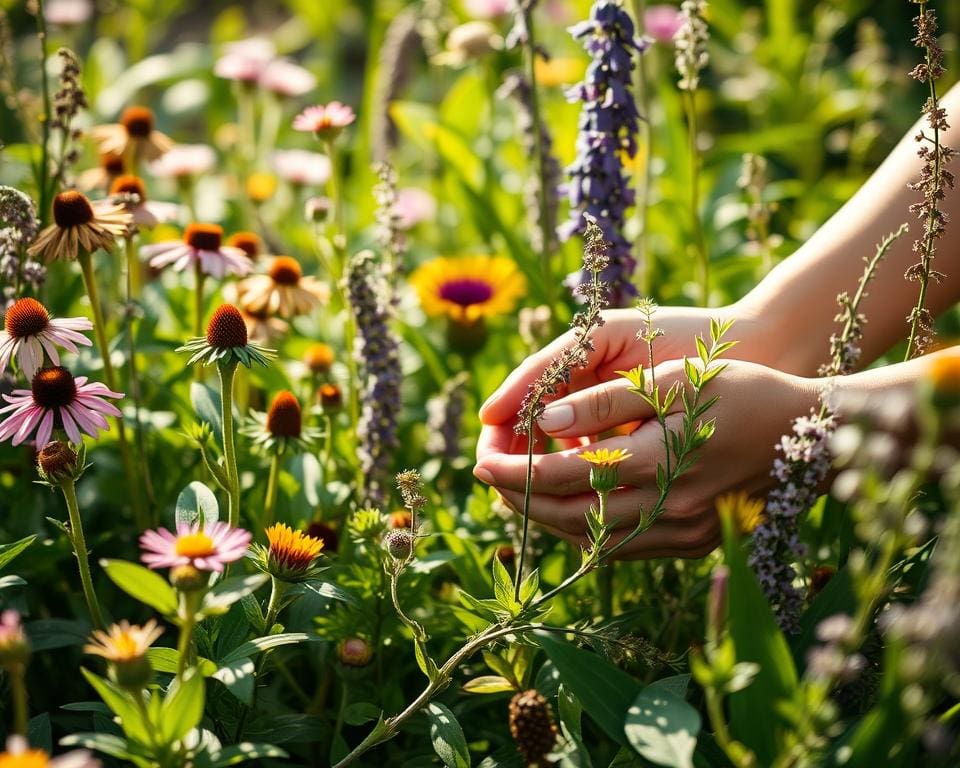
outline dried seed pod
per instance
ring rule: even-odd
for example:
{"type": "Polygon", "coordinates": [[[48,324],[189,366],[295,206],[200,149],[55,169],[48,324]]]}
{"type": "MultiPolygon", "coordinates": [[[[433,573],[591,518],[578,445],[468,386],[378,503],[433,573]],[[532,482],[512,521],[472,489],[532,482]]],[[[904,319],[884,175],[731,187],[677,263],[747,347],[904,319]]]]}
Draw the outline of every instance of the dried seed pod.
{"type": "Polygon", "coordinates": [[[509,727],[512,736],[527,765],[539,765],[544,763],[546,757],[553,748],[557,738],[558,731],[554,722],[552,710],[548,701],[535,688],[515,694],[509,705],[509,727]]]}

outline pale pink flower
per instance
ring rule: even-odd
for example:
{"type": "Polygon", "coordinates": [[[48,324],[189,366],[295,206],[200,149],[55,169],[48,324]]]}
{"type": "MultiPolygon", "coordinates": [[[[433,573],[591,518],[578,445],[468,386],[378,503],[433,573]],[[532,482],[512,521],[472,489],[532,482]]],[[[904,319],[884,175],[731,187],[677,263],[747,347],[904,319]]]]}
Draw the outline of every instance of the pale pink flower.
{"type": "Polygon", "coordinates": [[[111,184],[109,193],[114,202],[121,205],[131,215],[133,224],[138,228],[153,228],[159,224],[174,221],[179,216],[180,206],[174,203],[150,200],[147,196],[145,183],[138,176],[126,174],[116,177],[111,184]]]}
{"type": "Polygon", "coordinates": [[[313,90],[317,82],[315,76],[308,70],[286,59],[277,59],[268,63],[258,78],[258,84],[263,88],[280,96],[289,97],[301,96],[313,90]]]}
{"type": "Polygon", "coordinates": [[[155,177],[180,179],[204,174],[213,169],[216,163],[216,154],[212,148],[206,145],[198,144],[177,144],[172,147],[161,157],[148,166],[150,171],[155,177]]]}
{"type": "Polygon", "coordinates": [[[495,19],[506,15],[514,8],[514,0],[464,0],[464,8],[468,15],[477,19],[495,19]]]}
{"type": "Polygon", "coordinates": [[[293,127],[296,131],[313,132],[320,140],[330,140],[336,138],[344,128],[354,122],[356,118],[352,108],[336,100],[326,105],[316,105],[308,107],[293,119],[293,127]]]}
{"type": "Polygon", "coordinates": [[[219,225],[192,223],[185,229],[183,239],[163,242],[142,247],[141,252],[148,260],[151,267],[160,268],[172,265],[175,271],[181,271],[199,262],[201,271],[218,279],[222,279],[227,274],[245,275],[252,271],[253,264],[244,251],[236,247],[223,245],[223,229],[219,225]]]}
{"type": "Polygon", "coordinates": [[[396,201],[393,207],[393,213],[396,218],[396,224],[401,229],[409,229],[421,222],[432,219],[436,216],[437,208],[437,203],[434,197],[427,191],[412,187],[398,190],[396,201]]]}
{"type": "Polygon", "coordinates": [[[32,298],[22,298],[11,304],[4,317],[4,329],[0,333],[0,375],[15,356],[20,369],[27,378],[32,378],[44,362],[44,351],[56,366],[60,361],[56,345],[60,345],[73,353],[78,353],[77,344],[91,346],[92,342],[81,331],[91,330],[93,326],[90,320],[84,317],[52,319],[44,305],[32,298]]]}
{"type": "Polygon", "coordinates": [[[225,566],[243,557],[252,538],[248,530],[233,528],[224,522],[217,521],[209,524],[178,522],[175,533],[163,528],[145,531],[139,540],[142,551],[141,559],[149,567],[154,569],[190,566],[202,571],[222,572],[225,566]]]}
{"type": "Polygon", "coordinates": [[[268,40],[261,38],[252,38],[245,40],[239,41],[225,45],[225,53],[214,64],[214,74],[222,78],[245,83],[253,83],[257,82],[269,63],[275,58],[276,53],[274,45],[268,40]]]}
{"type": "Polygon", "coordinates": [[[92,0],[48,0],[44,5],[44,17],[49,24],[59,26],[76,26],[89,20],[94,10],[92,0]]]}
{"type": "Polygon", "coordinates": [[[9,648],[22,645],[26,642],[19,614],[16,610],[8,609],[0,613],[0,648],[9,648]]]}
{"type": "Polygon", "coordinates": [[[8,738],[6,744],[6,751],[0,754],[0,761],[3,765],[26,766],[43,766],[43,768],[101,768],[102,763],[87,750],[75,750],[53,758],[49,757],[44,750],[31,748],[28,742],[23,736],[13,735],[8,738]]]}
{"type": "Polygon", "coordinates": [[[645,32],[656,41],[662,43],[671,43],[675,35],[684,23],[684,17],[678,8],[671,5],[661,4],[649,6],[644,13],[644,22],[645,32]]]}
{"type": "Polygon", "coordinates": [[[32,378],[31,389],[17,389],[10,395],[2,395],[8,404],[0,410],[0,414],[8,414],[0,426],[0,441],[12,438],[12,445],[21,445],[35,429],[37,445],[44,446],[49,442],[54,428],[63,428],[72,442],[78,444],[82,441],[82,432],[96,438],[100,431],[110,430],[103,413],[119,417],[122,413],[113,405],[102,398],[120,399],[124,394],[111,391],[101,383],[88,381],[84,376],[74,378],[65,368],[58,366],[41,368],[32,378]]]}
{"type": "Polygon", "coordinates": [[[320,186],[326,183],[330,178],[332,170],[329,158],[324,154],[298,149],[275,151],[272,156],[272,164],[278,175],[289,183],[307,186],[320,186]]]}

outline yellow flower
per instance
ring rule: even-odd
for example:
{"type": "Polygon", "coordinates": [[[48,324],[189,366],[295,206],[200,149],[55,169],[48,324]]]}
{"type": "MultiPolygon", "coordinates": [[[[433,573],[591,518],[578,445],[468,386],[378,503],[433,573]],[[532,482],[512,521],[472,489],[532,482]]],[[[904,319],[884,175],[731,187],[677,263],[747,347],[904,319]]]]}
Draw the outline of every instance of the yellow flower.
{"type": "Polygon", "coordinates": [[[267,552],[268,572],[283,580],[296,580],[308,575],[313,563],[320,554],[324,545],[323,539],[313,537],[301,531],[295,530],[284,524],[278,523],[265,530],[269,545],[267,552]]]}
{"type": "Polygon", "coordinates": [[[625,449],[617,449],[613,450],[605,448],[589,451],[584,451],[578,454],[578,457],[594,465],[604,467],[609,467],[631,458],[632,454],[628,453],[625,449]]]}
{"type": "Polygon", "coordinates": [[[84,647],[84,652],[93,655],[97,655],[116,663],[127,663],[139,660],[145,656],[149,648],[164,632],[152,619],[142,626],[132,625],[125,620],[111,626],[107,631],[95,630],[91,636],[91,642],[84,647]]]}
{"type": "Polygon", "coordinates": [[[935,390],[941,393],[960,394],[960,354],[947,352],[947,353],[931,356],[928,368],[928,375],[935,390]]]}
{"type": "Polygon", "coordinates": [[[563,57],[552,57],[548,61],[539,56],[535,59],[535,74],[538,86],[549,87],[574,84],[582,79],[585,71],[586,62],[583,58],[563,57]]]}
{"type": "Polygon", "coordinates": [[[459,258],[440,257],[422,265],[410,276],[410,282],[417,291],[422,307],[428,316],[444,316],[461,323],[470,323],[482,318],[510,313],[517,301],[525,293],[526,284],[523,276],[512,259],[498,256],[471,256],[459,258]]]}
{"type": "Polygon", "coordinates": [[[258,204],[265,202],[271,198],[276,191],[278,184],[276,177],[269,173],[261,172],[256,172],[247,177],[245,184],[246,194],[251,201],[258,204]]]}
{"type": "Polygon", "coordinates": [[[718,497],[715,501],[717,513],[722,518],[731,518],[738,533],[744,535],[751,533],[764,518],[764,503],[762,499],[753,499],[742,491],[724,494],[718,497]]]}

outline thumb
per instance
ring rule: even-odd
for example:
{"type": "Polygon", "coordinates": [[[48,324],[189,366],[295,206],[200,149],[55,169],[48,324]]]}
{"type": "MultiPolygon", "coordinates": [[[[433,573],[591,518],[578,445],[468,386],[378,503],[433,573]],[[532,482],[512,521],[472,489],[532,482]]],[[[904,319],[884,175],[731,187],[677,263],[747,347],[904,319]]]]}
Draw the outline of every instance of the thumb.
{"type": "MultiPolygon", "coordinates": [[[[623,377],[572,393],[547,405],[538,422],[541,429],[552,437],[568,438],[599,434],[630,421],[650,419],[656,415],[653,409],[638,393],[631,391],[632,383],[623,377]]],[[[671,389],[682,386],[685,380],[682,361],[671,361],[655,369],[656,377],[651,377],[649,370],[645,374],[646,392],[650,391],[653,382],[657,385],[661,404],[666,400],[671,389]]],[[[673,411],[681,407],[677,396],[668,410],[673,411]]]]}

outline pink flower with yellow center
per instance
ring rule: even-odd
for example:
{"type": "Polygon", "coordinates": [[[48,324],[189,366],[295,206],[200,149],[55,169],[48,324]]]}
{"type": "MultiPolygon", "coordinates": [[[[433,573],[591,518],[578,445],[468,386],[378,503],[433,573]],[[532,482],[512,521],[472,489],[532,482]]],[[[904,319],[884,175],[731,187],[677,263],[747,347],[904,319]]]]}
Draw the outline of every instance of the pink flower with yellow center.
{"type": "Polygon", "coordinates": [[[253,265],[243,250],[223,244],[223,229],[218,225],[212,224],[192,223],[185,229],[183,239],[144,246],[140,252],[149,259],[150,266],[160,268],[170,265],[178,272],[199,263],[201,271],[220,280],[227,274],[247,275],[252,269],[253,265]]]}
{"type": "Polygon", "coordinates": [[[44,305],[32,298],[22,298],[13,303],[4,315],[4,329],[0,333],[0,375],[4,372],[11,360],[15,358],[20,369],[27,378],[32,378],[44,363],[44,352],[56,366],[60,361],[57,345],[65,348],[74,354],[78,353],[77,344],[91,346],[92,342],[81,332],[93,329],[91,321],[85,317],[52,319],[44,305]]]}
{"type": "Polygon", "coordinates": [[[0,409],[0,414],[8,414],[0,424],[0,441],[12,438],[12,445],[21,445],[36,429],[36,443],[43,447],[50,441],[54,428],[63,429],[74,444],[82,443],[82,433],[95,437],[102,431],[110,430],[104,414],[119,417],[122,412],[102,398],[122,398],[123,394],[109,390],[104,384],[88,381],[86,376],[74,377],[63,366],[41,368],[33,377],[30,389],[18,389],[2,397],[9,404],[0,409]]]}
{"type": "Polygon", "coordinates": [[[149,567],[154,569],[190,566],[200,571],[221,573],[226,565],[244,557],[252,535],[247,531],[218,521],[210,524],[178,522],[175,533],[163,528],[145,531],[139,540],[143,553],[141,559],[149,567]]]}
{"type": "Polygon", "coordinates": [[[316,105],[308,107],[295,117],[293,123],[293,128],[298,131],[314,133],[319,140],[326,141],[331,140],[337,137],[343,129],[354,122],[356,118],[354,111],[348,106],[338,101],[333,101],[326,105],[316,105]]]}

